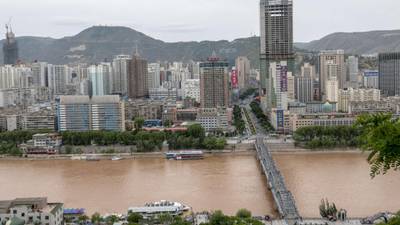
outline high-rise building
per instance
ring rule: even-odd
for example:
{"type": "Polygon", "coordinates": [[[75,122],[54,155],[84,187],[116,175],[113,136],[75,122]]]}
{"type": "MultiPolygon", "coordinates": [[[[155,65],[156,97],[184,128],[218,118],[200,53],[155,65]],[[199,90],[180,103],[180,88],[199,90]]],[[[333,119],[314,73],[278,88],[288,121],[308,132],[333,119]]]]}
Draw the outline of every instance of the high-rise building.
{"type": "MultiPolygon", "coordinates": [[[[270,65],[270,70],[269,74],[271,75],[272,89],[271,102],[272,100],[271,106],[274,108],[282,110],[287,110],[288,108],[288,103],[289,99],[288,94],[289,88],[288,77],[292,77],[292,73],[288,71],[288,66],[286,61],[282,61],[278,63],[276,62],[271,62],[270,65]]],[[[293,86],[292,91],[294,96],[294,80],[293,82],[293,86]]]]}
{"type": "Polygon", "coordinates": [[[207,62],[202,62],[200,65],[200,99],[202,108],[206,108],[229,107],[228,73],[228,62],[220,60],[213,52],[213,55],[208,58],[207,62]]]}
{"type": "Polygon", "coordinates": [[[48,64],[48,82],[50,90],[51,96],[62,95],[66,93],[66,87],[68,75],[69,68],[65,65],[56,65],[48,64]]]}
{"type": "Polygon", "coordinates": [[[313,88],[313,80],[311,77],[305,76],[299,76],[301,77],[296,77],[295,80],[296,97],[299,102],[305,103],[312,102],[313,100],[314,89],[313,88]]]}
{"type": "Polygon", "coordinates": [[[322,51],[319,55],[319,73],[320,89],[321,99],[325,100],[327,93],[326,84],[329,79],[334,76],[336,77],[340,90],[344,88],[346,84],[346,76],[345,69],[344,54],[344,50],[328,50],[326,51],[322,51]]]}
{"type": "Polygon", "coordinates": [[[31,65],[32,72],[32,76],[33,80],[32,82],[34,86],[43,87],[48,87],[48,72],[47,63],[45,62],[36,62],[31,65]]]}
{"type": "Polygon", "coordinates": [[[58,131],[84,131],[95,130],[118,131],[125,131],[125,115],[124,104],[118,95],[106,95],[104,96],[94,96],[91,98],[88,96],[60,96],[57,100],[57,119],[58,131]]]}
{"type": "Polygon", "coordinates": [[[114,58],[112,65],[112,94],[117,94],[123,96],[127,96],[128,94],[128,83],[129,65],[131,58],[131,56],[127,55],[119,55],[114,58]]]}
{"type": "Polygon", "coordinates": [[[358,61],[359,63],[358,57],[354,56],[349,56],[347,60],[346,61],[347,84],[346,87],[357,88],[359,88],[358,75],[359,77],[359,68],[358,61]]]}
{"type": "Polygon", "coordinates": [[[260,0],[260,36],[260,62],[261,86],[266,97],[266,106],[270,108],[272,105],[272,85],[271,78],[269,73],[270,63],[275,62],[286,61],[288,66],[288,71],[294,72],[294,60],[293,37],[293,4],[292,0],[260,0]]]}
{"type": "Polygon", "coordinates": [[[30,80],[32,80],[32,72],[30,68],[21,65],[19,66],[6,65],[0,67],[0,89],[21,88],[27,88],[32,85],[31,84],[30,80]]]}
{"type": "Polygon", "coordinates": [[[316,75],[315,66],[314,66],[309,63],[304,63],[304,64],[301,68],[301,77],[308,77],[314,79],[316,78],[316,75]]]}
{"type": "Polygon", "coordinates": [[[241,56],[237,58],[235,63],[236,65],[237,74],[238,84],[238,88],[241,89],[245,89],[247,88],[249,84],[250,70],[250,62],[248,58],[246,57],[241,56]]]}
{"type": "Polygon", "coordinates": [[[149,89],[155,88],[159,88],[161,84],[160,77],[160,72],[161,72],[160,68],[160,64],[158,63],[152,63],[148,65],[148,85],[149,89]]]}
{"type": "Polygon", "coordinates": [[[332,102],[336,102],[338,101],[338,97],[339,87],[338,89],[339,84],[338,79],[337,81],[336,77],[331,77],[326,83],[326,100],[332,102]]]}
{"type": "Polygon", "coordinates": [[[133,57],[130,61],[129,65],[128,82],[128,94],[129,98],[133,99],[140,98],[144,98],[149,96],[148,79],[148,68],[147,61],[144,59],[136,52],[133,57]]]}
{"type": "Polygon", "coordinates": [[[19,53],[18,44],[16,40],[15,35],[12,31],[12,29],[10,25],[6,25],[6,38],[3,44],[3,48],[4,64],[7,65],[15,65],[17,62],[19,58],[19,53]]]}
{"type": "Polygon", "coordinates": [[[103,63],[99,65],[93,65],[89,67],[88,68],[88,75],[90,82],[91,88],[89,89],[91,92],[90,94],[94,96],[98,96],[109,95],[111,90],[110,84],[111,72],[111,64],[107,63],[103,63]]]}
{"type": "Polygon", "coordinates": [[[398,53],[385,53],[379,54],[379,89],[381,90],[381,94],[385,96],[396,96],[400,95],[400,52],[398,53]]]}

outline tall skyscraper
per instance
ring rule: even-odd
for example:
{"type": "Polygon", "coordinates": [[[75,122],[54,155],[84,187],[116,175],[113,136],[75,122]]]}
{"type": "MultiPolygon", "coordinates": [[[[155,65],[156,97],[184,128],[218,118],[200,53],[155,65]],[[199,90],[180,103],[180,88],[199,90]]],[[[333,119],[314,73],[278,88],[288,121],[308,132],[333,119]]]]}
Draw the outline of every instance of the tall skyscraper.
{"type": "Polygon", "coordinates": [[[213,52],[213,55],[208,58],[207,62],[200,63],[200,94],[201,108],[208,108],[225,107],[225,108],[229,106],[229,101],[228,78],[228,62],[220,60],[213,52]]]}
{"type": "Polygon", "coordinates": [[[3,44],[3,48],[4,64],[7,65],[13,65],[17,63],[19,57],[19,53],[18,44],[16,40],[15,35],[12,31],[11,25],[7,24],[6,27],[6,38],[3,44]]]}
{"type": "Polygon", "coordinates": [[[379,55],[379,88],[383,96],[396,96],[400,95],[400,53],[383,53],[379,55]]]}
{"type": "Polygon", "coordinates": [[[236,64],[238,83],[238,88],[241,89],[245,89],[247,88],[249,84],[250,70],[250,62],[248,58],[246,57],[241,56],[237,58],[235,64],[236,64]]]}
{"type": "Polygon", "coordinates": [[[266,106],[270,108],[272,105],[272,83],[269,71],[271,62],[277,62],[286,61],[288,66],[288,71],[293,72],[294,68],[293,30],[293,4],[292,0],[260,0],[260,42],[260,60],[261,86],[267,98],[266,106]]]}
{"type": "Polygon", "coordinates": [[[131,58],[129,55],[119,55],[114,58],[112,65],[112,94],[117,94],[123,96],[127,96],[128,92],[128,81],[129,65],[131,58]]]}
{"type": "Polygon", "coordinates": [[[358,57],[354,56],[349,56],[347,60],[346,61],[346,73],[347,83],[346,87],[357,88],[359,88],[358,75],[359,77],[359,67],[358,62],[359,64],[358,57]]]}
{"type": "Polygon", "coordinates": [[[131,60],[129,64],[128,83],[128,94],[129,98],[133,99],[140,98],[144,98],[149,96],[148,79],[148,65],[146,60],[144,59],[136,52],[131,60]]]}
{"type": "Polygon", "coordinates": [[[345,61],[344,58],[344,50],[328,50],[326,51],[322,51],[319,56],[319,60],[320,66],[319,64],[320,73],[319,71],[320,90],[321,96],[324,101],[327,95],[326,84],[331,77],[335,76],[338,83],[338,88],[343,89],[346,85],[345,61]]]}

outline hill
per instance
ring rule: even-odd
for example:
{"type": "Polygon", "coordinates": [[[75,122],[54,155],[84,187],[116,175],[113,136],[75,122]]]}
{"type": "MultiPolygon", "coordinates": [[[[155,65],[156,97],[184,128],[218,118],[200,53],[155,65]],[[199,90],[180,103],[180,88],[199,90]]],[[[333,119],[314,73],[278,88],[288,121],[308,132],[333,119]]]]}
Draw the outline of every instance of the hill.
{"type": "MultiPolygon", "coordinates": [[[[23,61],[30,62],[35,60],[44,61],[55,64],[62,64],[74,62],[90,63],[94,63],[102,61],[106,59],[110,61],[115,55],[122,54],[132,54],[135,50],[137,45],[141,55],[148,59],[149,62],[164,61],[178,61],[199,60],[206,59],[214,50],[222,57],[233,63],[235,58],[240,55],[248,56],[252,61],[258,64],[259,37],[254,37],[246,38],[229,41],[224,40],[218,41],[186,42],[182,42],[170,43],[155,39],[133,29],[124,27],[95,26],[85,30],[74,36],[58,39],[35,37],[18,37],[20,52],[20,56],[23,61]]],[[[2,63],[3,60],[1,53],[0,59],[2,63]]]]}
{"type": "MultiPolygon", "coordinates": [[[[137,46],[141,55],[148,59],[149,62],[164,61],[175,61],[204,60],[215,50],[219,56],[226,58],[232,65],[237,56],[248,56],[254,67],[258,68],[259,48],[259,37],[253,37],[237,39],[233,41],[228,41],[224,40],[218,41],[186,42],[180,42],[170,43],[155,39],[142,33],[127,27],[94,26],[84,30],[75,36],[58,39],[37,37],[18,37],[21,59],[26,62],[31,62],[35,60],[44,61],[55,64],[63,64],[76,62],[87,63],[94,63],[106,60],[111,61],[114,56],[120,54],[132,54],[137,46]]],[[[296,51],[318,51],[326,49],[343,49],[349,54],[369,54],[388,51],[400,51],[400,30],[394,30],[392,31],[379,31],[348,33],[337,33],[331,34],[321,39],[307,43],[295,43],[296,51]]],[[[0,62],[3,62],[3,55],[0,53],[0,62]]],[[[0,44],[4,43],[3,39],[0,44]]]]}

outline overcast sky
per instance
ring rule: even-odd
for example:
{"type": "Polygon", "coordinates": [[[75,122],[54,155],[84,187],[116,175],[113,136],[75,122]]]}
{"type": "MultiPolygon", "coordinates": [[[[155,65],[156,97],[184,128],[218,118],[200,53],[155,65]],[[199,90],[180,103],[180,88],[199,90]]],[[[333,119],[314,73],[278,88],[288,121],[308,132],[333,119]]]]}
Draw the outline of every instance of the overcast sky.
{"type": "MultiPolygon", "coordinates": [[[[0,23],[5,23],[12,17],[13,30],[19,36],[48,36],[57,38],[74,35],[86,28],[95,25],[113,25],[128,26],[153,37],[166,41],[184,41],[217,40],[226,39],[231,40],[241,37],[247,37],[259,33],[259,0],[0,0],[0,23]]],[[[309,41],[318,39],[330,33],[341,31],[349,32],[388,29],[400,29],[400,0],[294,0],[294,41],[309,41]]]]}

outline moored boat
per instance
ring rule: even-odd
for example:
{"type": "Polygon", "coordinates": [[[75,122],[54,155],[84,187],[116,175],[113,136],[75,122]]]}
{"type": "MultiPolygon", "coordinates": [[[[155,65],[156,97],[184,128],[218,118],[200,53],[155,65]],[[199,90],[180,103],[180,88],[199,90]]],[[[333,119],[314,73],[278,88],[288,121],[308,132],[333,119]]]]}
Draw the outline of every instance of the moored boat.
{"type": "Polygon", "coordinates": [[[190,207],[178,202],[166,201],[167,200],[162,200],[158,202],[148,203],[143,206],[139,207],[130,207],[128,210],[128,214],[132,213],[136,213],[141,214],[144,218],[149,217],[167,213],[174,216],[175,215],[180,215],[184,213],[185,211],[189,211],[190,207]]]}
{"type": "Polygon", "coordinates": [[[165,153],[167,159],[182,160],[197,160],[204,159],[204,155],[203,151],[197,150],[195,151],[177,151],[169,152],[165,153]]]}

